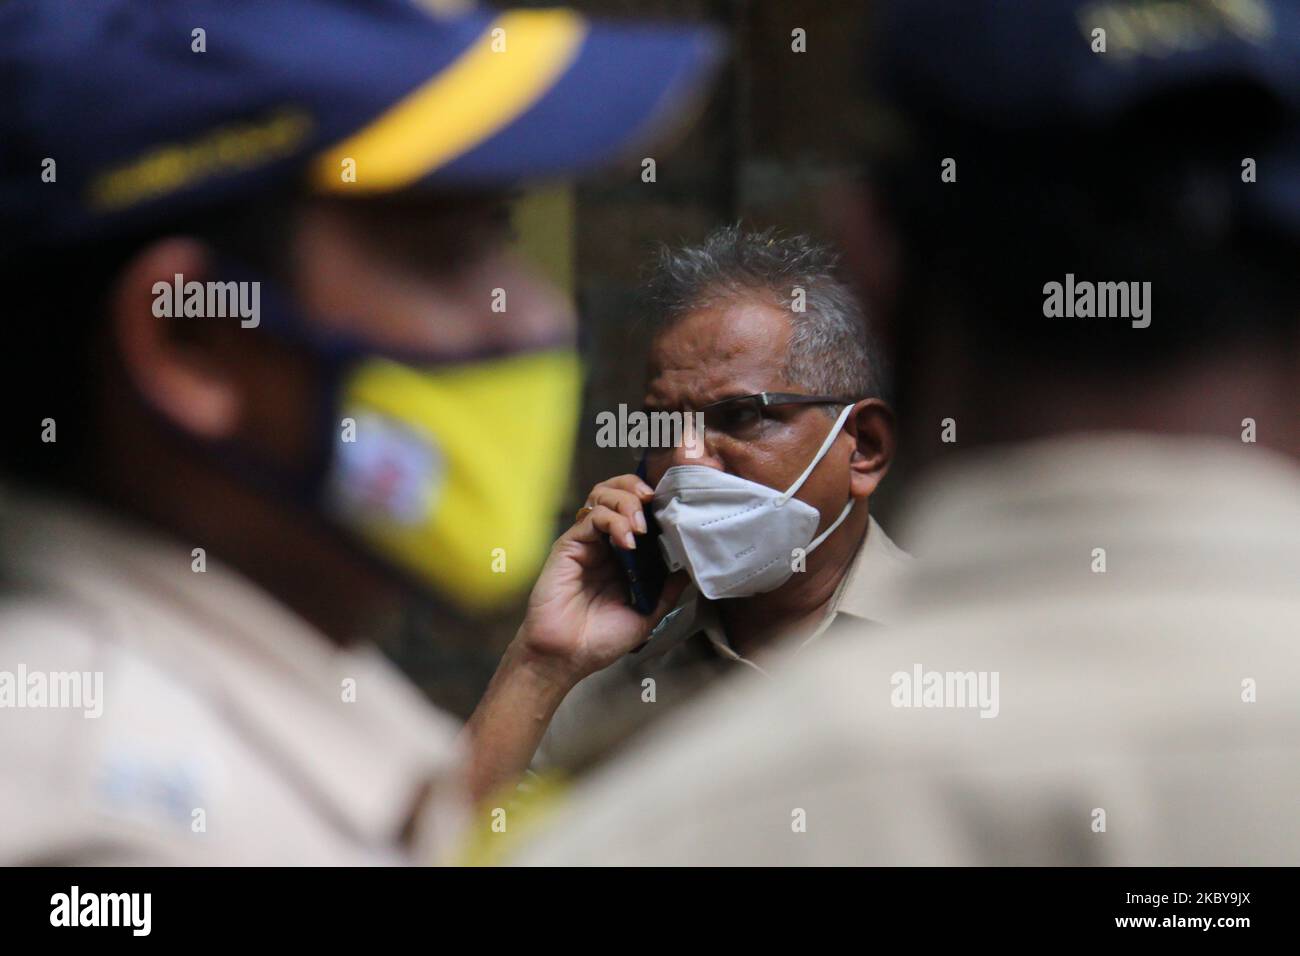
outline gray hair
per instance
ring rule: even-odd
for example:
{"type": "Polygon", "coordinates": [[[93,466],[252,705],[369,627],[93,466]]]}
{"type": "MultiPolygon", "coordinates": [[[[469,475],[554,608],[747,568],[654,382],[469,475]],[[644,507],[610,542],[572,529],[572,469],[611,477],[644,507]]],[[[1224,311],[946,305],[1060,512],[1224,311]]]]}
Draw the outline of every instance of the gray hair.
{"type": "Polygon", "coordinates": [[[882,397],[884,393],[883,369],[862,308],[852,290],[834,275],[839,257],[829,248],[804,235],[781,236],[775,230],[747,231],[737,224],[717,229],[697,245],[659,246],[645,286],[656,334],[690,312],[719,300],[759,293],[789,311],[792,331],[784,371],[789,380],[812,393],[848,398],[882,397]],[[794,311],[797,288],[803,290],[805,311],[794,311]]]}

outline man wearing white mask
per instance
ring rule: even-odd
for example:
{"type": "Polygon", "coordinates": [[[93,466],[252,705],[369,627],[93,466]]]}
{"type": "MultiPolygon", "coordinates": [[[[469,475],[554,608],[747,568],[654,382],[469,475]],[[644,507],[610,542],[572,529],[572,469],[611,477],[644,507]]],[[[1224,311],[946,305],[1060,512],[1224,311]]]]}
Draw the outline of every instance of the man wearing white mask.
{"type": "Polygon", "coordinates": [[[531,596],[527,617],[470,723],[475,749],[474,789],[481,797],[517,778],[530,763],[571,769],[583,766],[714,679],[736,669],[770,672],[780,658],[819,638],[838,614],[877,624],[888,623],[892,579],[909,560],[870,515],[869,499],[890,467],[895,449],[895,418],[883,399],[878,358],[857,300],[834,275],[835,256],[806,238],[747,232],[735,225],[717,231],[698,246],[661,251],[649,290],[657,322],[649,356],[645,405],[646,412],[697,412],[704,429],[675,447],[648,449],[642,474],[619,475],[594,486],[574,525],[558,539],[531,596]],[[626,576],[609,545],[627,552],[648,548],[664,557],[671,573],[653,612],[645,616],[628,605],[626,576]]]}

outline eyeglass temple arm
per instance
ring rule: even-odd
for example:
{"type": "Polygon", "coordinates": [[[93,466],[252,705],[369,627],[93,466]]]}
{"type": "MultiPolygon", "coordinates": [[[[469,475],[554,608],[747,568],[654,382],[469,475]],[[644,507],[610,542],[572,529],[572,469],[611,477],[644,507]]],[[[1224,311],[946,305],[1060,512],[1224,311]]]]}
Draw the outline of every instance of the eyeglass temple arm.
{"type": "Polygon", "coordinates": [[[852,400],[836,397],[812,395],[806,395],[795,393],[771,393],[763,392],[759,396],[764,406],[783,404],[844,404],[849,405],[856,404],[856,400],[852,400]]]}

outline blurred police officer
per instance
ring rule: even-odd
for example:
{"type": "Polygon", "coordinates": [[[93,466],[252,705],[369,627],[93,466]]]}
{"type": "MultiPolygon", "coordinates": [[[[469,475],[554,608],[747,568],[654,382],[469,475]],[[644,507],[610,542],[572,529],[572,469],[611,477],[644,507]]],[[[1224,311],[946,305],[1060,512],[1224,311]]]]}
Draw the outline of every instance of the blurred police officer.
{"type": "Polygon", "coordinates": [[[564,10],[496,14],[455,4],[291,2],[43,3],[0,4],[0,75],[10,93],[1,123],[8,310],[0,615],[0,857],[3,862],[334,863],[432,859],[448,850],[462,792],[455,728],[359,638],[416,588],[467,614],[492,608],[529,584],[545,554],[578,410],[572,315],[561,298],[503,251],[500,188],[529,177],[564,175],[606,160],[681,113],[715,52],[712,36],[690,31],[597,25],[564,10]]]}
{"type": "MultiPolygon", "coordinates": [[[[778,683],[701,704],[604,774],[526,857],[530,862],[1011,864],[1294,864],[1300,860],[1300,654],[1300,274],[1295,267],[1300,237],[1300,6],[1292,2],[906,2],[891,5],[882,21],[887,90],[909,124],[908,145],[876,169],[901,245],[898,310],[892,324],[905,444],[928,464],[900,533],[919,557],[904,589],[908,621],[871,641],[823,642],[778,683]]],[[[886,247],[878,226],[862,220],[859,245],[874,255],[886,247]]]]}

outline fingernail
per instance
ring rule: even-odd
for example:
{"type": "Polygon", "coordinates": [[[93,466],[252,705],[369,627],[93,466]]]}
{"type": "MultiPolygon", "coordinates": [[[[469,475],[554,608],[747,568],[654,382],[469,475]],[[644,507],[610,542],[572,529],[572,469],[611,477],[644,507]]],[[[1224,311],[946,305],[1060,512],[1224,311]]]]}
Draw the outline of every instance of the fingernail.
{"type": "Polygon", "coordinates": [[[638,493],[643,496],[651,496],[654,494],[653,489],[644,483],[641,483],[638,488],[638,493]]]}
{"type": "Polygon", "coordinates": [[[639,532],[643,534],[647,532],[647,524],[645,516],[643,512],[639,511],[634,514],[634,524],[639,532]]]}
{"type": "Polygon", "coordinates": [[[625,541],[626,545],[629,550],[634,550],[636,546],[633,533],[629,532],[625,536],[625,541]]]}

